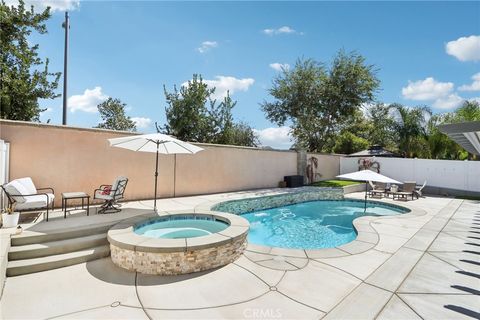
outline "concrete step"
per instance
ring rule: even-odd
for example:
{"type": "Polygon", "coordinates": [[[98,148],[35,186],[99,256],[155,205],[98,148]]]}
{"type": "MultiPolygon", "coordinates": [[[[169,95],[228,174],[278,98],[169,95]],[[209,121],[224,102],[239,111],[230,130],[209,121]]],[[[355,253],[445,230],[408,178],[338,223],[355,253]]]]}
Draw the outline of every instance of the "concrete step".
{"type": "Polygon", "coordinates": [[[107,223],[91,225],[67,229],[55,230],[46,232],[34,231],[26,230],[19,235],[13,235],[11,238],[11,246],[21,246],[31,244],[36,244],[75,238],[84,237],[97,234],[105,233],[115,224],[119,222],[112,221],[107,223]]]}
{"type": "Polygon", "coordinates": [[[8,262],[6,273],[8,277],[21,275],[44,271],[68,266],[106,257],[111,253],[108,245],[102,245],[96,247],[67,253],[59,254],[36,258],[11,261],[8,262]]]}
{"type": "Polygon", "coordinates": [[[62,240],[17,246],[12,246],[9,251],[8,256],[9,261],[42,257],[67,253],[95,247],[108,244],[107,235],[106,233],[102,233],[83,237],[62,240]]]}

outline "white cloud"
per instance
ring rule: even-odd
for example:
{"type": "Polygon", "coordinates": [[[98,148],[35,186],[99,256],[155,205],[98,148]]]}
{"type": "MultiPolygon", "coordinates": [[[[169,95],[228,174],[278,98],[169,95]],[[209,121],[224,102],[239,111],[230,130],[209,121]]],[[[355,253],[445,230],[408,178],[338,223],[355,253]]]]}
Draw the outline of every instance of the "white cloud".
{"type": "Polygon", "coordinates": [[[272,63],[268,65],[273,69],[277,71],[283,71],[284,69],[287,70],[290,68],[290,65],[285,63],[286,64],[276,63],[272,63]]]}
{"type": "Polygon", "coordinates": [[[413,82],[409,80],[407,87],[402,88],[402,94],[405,99],[414,100],[426,101],[427,100],[434,100],[445,97],[450,94],[454,87],[454,84],[450,82],[440,82],[436,81],[433,77],[429,77],[424,80],[420,80],[413,82]]]}
{"type": "Polygon", "coordinates": [[[472,76],[472,80],[473,80],[472,84],[468,85],[463,85],[458,88],[461,91],[480,91],[480,72],[472,76]]]}
{"type": "Polygon", "coordinates": [[[303,32],[299,32],[292,28],[288,26],[283,26],[279,28],[272,28],[264,29],[262,32],[265,34],[270,36],[284,34],[296,34],[303,35],[303,32]]]}
{"type": "MultiPolygon", "coordinates": [[[[33,5],[36,11],[44,10],[45,8],[50,7],[52,12],[59,11],[72,11],[78,9],[80,5],[80,0],[26,0],[25,3],[26,9],[33,5]]],[[[5,3],[9,6],[18,6],[18,0],[6,0],[5,3]]]]}
{"type": "Polygon", "coordinates": [[[273,127],[267,128],[260,130],[254,129],[255,133],[258,135],[261,145],[268,146],[279,149],[289,149],[293,143],[293,140],[290,134],[291,128],[286,126],[280,127],[273,127]]]}
{"type": "MultiPolygon", "coordinates": [[[[249,88],[256,81],[252,78],[248,78],[240,79],[230,76],[216,76],[214,80],[203,80],[203,82],[207,84],[208,87],[212,88],[216,88],[215,92],[212,97],[214,99],[221,99],[226,96],[228,90],[231,96],[238,91],[247,91],[249,88]]],[[[181,86],[187,86],[189,82],[184,82],[181,86]]]]}
{"type": "Polygon", "coordinates": [[[434,101],[433,106],[434,108],[443,109],[452,109],[457,107],[461,105],[464,100],[464,99],[459,96],[455,93],[448,95],[448,96],[437,99],[434,101]]]}
{"type": "Polygon", "coordinates": [[[100,103],[106,100],[108,96],[102,93],[102,88],[98,86],[93,89],[86,89],[83,94],[79,95],[74,95],[68,98],[68,107],[71,112],[80,111],[92,113],[96,113],[98,111],[97,106],[100,103]]]}
{"type": "Polygon", "coordinates": [[[197,51],[201,53],[204,53],[214,48],[218,47],[218,43],[215,41],[205,41],[201,43],[200,47],[197,48],[197,51]]]}
{"type": "Polygon", "coordinates": [[[138,130],[139,129],[143,129],[148,127],[151,125],[152,121],[150,118],[140,117],[132,117],[131,120],[136,123],[135,124],[138,130]]]}
{"type": "Polygon", "coordinates": [[[480,36],[476,35],[472,35],[468,37],[461,37],[456,40],[448,42],[445,47],[447,54],[451,55],[455,57],[461,61],[480,61],[480,36]]]}

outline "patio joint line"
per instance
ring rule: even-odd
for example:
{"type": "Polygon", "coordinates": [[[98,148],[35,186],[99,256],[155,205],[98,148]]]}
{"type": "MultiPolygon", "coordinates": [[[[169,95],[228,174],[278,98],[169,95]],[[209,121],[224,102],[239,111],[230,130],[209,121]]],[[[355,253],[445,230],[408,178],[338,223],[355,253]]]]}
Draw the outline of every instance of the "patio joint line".
{"type": "Polygon", "coordinates": [[[325,266],[333,268],[345,273],[353,277],[362,282],[363,282],[363,280],[357,276],[356,276],[353,274],[340,268],[321,261],[316,260],[312,259],[313,260],[318,263],[325,265],[325,266]]]}
{"type": "Polygon", "coordinates": [[[392,294],[389,298],[387,302],[383,305],[381,309],[377,312],[373,318],[374,320],[378,319],[378,318],[382,313],[385,309],[385,308],[395,295],[395,293],[392,293],[392,294]]]}
{"type": "MultiPolygon", "coordinates": [[[[302,269],[306,266],[300,268],[300,267],[297,266],[293,264],[286,260],[285,259],[285,263],[286,263],[296,268],[298,270],[289,270],[292,271],[297,271],[302,269]]],[[[308,265],[309,262],[308,259],[306,259],[307,261],[306,265],[308,265]]]]}
{"type": "Polygon", "coordinates": [[[418,295],[429,295],[433,296],[438,295],[445,295],[464,296],[478,296],[478,295],[471,293],[461,293],[443,292],[442,293],[436,292],[396,292],[399,294],[418,295]]]}
{"type": "Polygon", "coordinates": [[[138,279],[138,272],[135,272],[135,291],[137,299],[139,302],[141,307],[148,319],[153,320],[153,318],[149,315],[144,306],[139,294],[138,289],[137,281],[138,279]]]}
{"type": "MultiPolygon", "coordinates": [[[[429,250],[432,245],[437,239],[450,220],[455,214],[461,206],[463,203],[463,201],[460,201],[460,202],[456,208],[455,208],[450,216],[450,217],[442,228],[442,229],[437,232],[434,239],[430,242],[429,246],[425,249],[423,253],[401,282],[395,291],[396,293],[400,287],[401,289],[401,287],[410,276],[412,272],[423,258],[425,255],[429,250]]],[[[449,206],[453,201],[452,199],[446,206],[440,209],[437,213],[441,211],[445,208],[449,206]]],[[[431,218],[433,219],[435,216],[431,218]]]]}
{"type": "Polygon", "coordinates": [[[46,319],[55,319],[61,317],[63,317],[76,314],[87,311],[99,309],[112,306],[110,305],[112,304],[109,304],[105,305],[83,309],[76,311],[66,313],[45,318],[46,319]]]}
{"type": "MultiPolygon", "coordinates": [[[[453,231],[444,231],[443,233],[450,236],[458,239],[464,241],[469,241],[465,239],[464,239],[457,235],[453,234],[450,233],[453,231]]],[[[455,231],[458,232],[469,232],[467,231],[455,231]]],[[[468,237],[467,235],[466,237],[468,237]]]]}
{"type": "Polygon", "coordinates": [[[278,288],[276,292],[277,292],[287,298],[297,303],[307,307],[321,312],[327,314],[328,312],[323,310],[319,308],[314,307],[298,300],[289,296],[286,294],[282,292],[281,292],[278,288]]]}
{"type": "Polygon", "coordinates": [[[459,269],[466,272],[470,272],[469,271],[464,269],[464,268],[456,266],[449,262],[433,254],[431,253],[433,252],[427,252],[427,254],[447,264],[457,269],[459,269]]]}
{"type": "Polygon", "coordinates": [[[181,308],[183,309],[175,308],[171,309],[167,308],[145,307],[146,310],[157,310],[162,311],[160,310],[169,311],[187,311],[204,310],[213,309],[237,305],[249,302],[258,299],[271,292],[272,291],[268,290],[267,291],[257,296],[243,301],[220,305],[206,307],[188,308],[181,308]]]}
{"type": "MultiPolygon", "coordinates": [[[[271,285],[262,279],[256,274],[252,271],[236,263],[236,261],[232,263],[235,265],[236,265],[236,266],[241,268],[250,273],[257,278],[263,283],[269,287],[270,289],[271,285]]],[[[280,279],[284,276],[282,274],[282,277],[280,279]]]]}
{"type": "MultiPolygon", "coordinates": [[[[248,257],[247,255],[243,254],[247,259],[261,267],[266,268],[273,270],[280,271],[298,271],[303,269],[308,265],[310,258],[306,257],[307,258],[299,257],[287,256],[277,255],[265,254],[271,256],[271,258],[259,260],[255,261],[248,257]],[[274,260],[272,261],[276,261],[273,259],[280,256],[288,258],[286,259],[290,258],[307,260],[307,262],[305,266],[299,267],[285,260],[284,262],[289,264],[296,268],[296,270],[290,270],[278,269],[260,264],[259,262],[264,262],[274,260]]],[[[257,252],[256,252],[254,253],[259,253],[257,252]]]]}
{"type": "Polygon", "coordinates": [[[275,284],[275,286],[277,289],[278,292],[278,287],[285,277],[288,271],[286,270],[285,270],[282,276],[279,281],[275,284]]]}
{"type": "MultiPolygon", "coordinates": [[[[395,294],[394,292],[393,292],[386,303],[382,306],[378,312],[376,312],[375,317],[374,315],[373,319],[377,319],[383,311],[387,305],[388,303],[392,298],[395,294]]],[[[391,292],[390,290],[389,292],[391,292]]]]}
{"type": "MultiPolygon", "coordinates": [[[[367,282],[366,281],[372,274],[380,268],[388,261],[402,248],[405,248],[410,249],[412,248],[405,247],[405,244],[395,251],[395,253],[389,253],[373,248],[373,250],[387,254],[390,254],[390,256],[367,276],[365,280],[358,278],[360,280],[364,283],[392,293],[395,294],[396,291],[410,274],[411,272],[422,258],[425,254],[428,251],[413,249],[412,250],[420,251],[423,252],[422,256],[418,259],[414,266],[412,267],[407,275],[403,280],[399,286],[393,291],[392,291],[367,282]]],[[[420,228],[416,233],[412,235],[410,239],[414,237],[422,228],[420,228]]],[[[437,231],[437,237],[439,233],[440,234],[441,231],[437,231]]],[[[433,244],[433,242],[436,238],[432,241],[433,244]]],[[[461,206],[460,204],[459,207],[461,206]]]]}
{"type": "Polygon", "coordinates": [[[333,247],[343,252],[348,254],[349,255],[353,255],[347,251],[344,250],[338,247],[333,247]]]}
{"type": "MultiPolygon", "coordinates": [[[[379,244],[377,243],[380,241],[374,242],[376,243],[369,242],[362,240],[356,239],[351,242],[356,241],[357,241],[373,245],[375,246],[379,244]]],[[[370,250],[371,249],[367,249],[366,251],[370,250]]]]}
{"type": "Polygon", "coordinates": [[[327,315],[331,312],[345,300],[351,294],[358,288],[362,285],[363,281],[357,285],[349,292],[334,305],[327,313],[327,315]]]}
{"type": "Polygon", "coordinates": [[[424,317],[423,317],[411,306],[403,299],[401,298],[399,294],[395,293],[394,295],[396,295],[406,306],[416,314],[419,318],[424,319],[424,317]]]}

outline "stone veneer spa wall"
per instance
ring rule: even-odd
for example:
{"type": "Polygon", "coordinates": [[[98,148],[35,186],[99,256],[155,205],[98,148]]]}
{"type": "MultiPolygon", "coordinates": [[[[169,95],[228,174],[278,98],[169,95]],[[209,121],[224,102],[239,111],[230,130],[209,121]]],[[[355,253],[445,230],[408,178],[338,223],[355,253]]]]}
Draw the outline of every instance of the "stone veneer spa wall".
{"type": "Polygon", "coordinates": [[[114,264],[125,269],[146,274],[167,275],[176,275],[203,271],[223,266],[234,261],[242,254],[246,247],[249,224],[244,218],[231,214],[208,211],[192,213],[178,212],[161,213],[157,215],[149,215],[128,219],[114,226],[108,233],[108,241],[110,242],[111,258],[114,264]],[[188,238],[167,239],[157,238],[151,238],[134,233],[135,226],[139,225],[153,219],[178,219],[183,217],[210,218],[221,220],[229,225],[225,230],[205,236],[188,238]]]}

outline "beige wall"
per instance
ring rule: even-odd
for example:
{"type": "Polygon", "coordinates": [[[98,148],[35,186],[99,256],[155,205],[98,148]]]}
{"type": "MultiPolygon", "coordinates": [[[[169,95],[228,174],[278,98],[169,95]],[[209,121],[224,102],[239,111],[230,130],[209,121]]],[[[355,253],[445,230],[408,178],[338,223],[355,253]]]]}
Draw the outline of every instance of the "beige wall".
{"type": "MultiPolygon", "coordinates": [[[[54,187],[57,199],[56,204],[60,205],[61,192],[84,191],[90,194],[101,184],[111,184],[117,175],[124,175],[130,178],[125,197],[130,200],[153,198],[155,156],[151,153],[135,152],[109,146],[107,139],[125,135],[129,133],[104,130],[76,128],[2,120],[0,124],[0,139],[10,142],[10,180],[27,176],[31,177],[37,187],[49,186],[54,187]]],[[[297,174],[297,153],[292,151],[277,151],[238,147],[198,144],[205,150],[193,155],[176,155],[176,179],[175,192],[177,196],[259,188],[276,186],[283,176],[297,174]]],[[[174,155],[161,155],[159,163],[159,197],[172,197],[174,192],[174,155]]],[[[327,165],[330,170],[332,159],[320,160],[320,166],[327,165]]],[[[323,175],[325,170],[318,169],[323,175]]]]}
{"type": "Polygon", "coordinates": [[[334,179],[336,176],[340,174],[340,160],[344,155],[334,154],[308,153],[307,155],[307,165],[309,164],[309,160],[312,156],[318,158],[318,165],[317,172],[321,174],[321,176],[316,178],[318,180],[334,179]]]}

